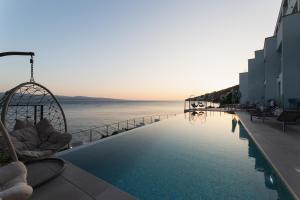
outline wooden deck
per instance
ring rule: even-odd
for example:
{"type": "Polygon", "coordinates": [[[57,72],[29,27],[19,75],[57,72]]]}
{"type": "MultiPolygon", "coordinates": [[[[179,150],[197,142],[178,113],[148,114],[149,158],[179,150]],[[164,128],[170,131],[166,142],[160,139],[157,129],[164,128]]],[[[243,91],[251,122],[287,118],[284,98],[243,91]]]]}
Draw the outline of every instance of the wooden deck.
{"type": "Polygon", "coordinates": [[[250,115],[245,112],[236,112],[240,119],[240,120],[259,149],[261,150],[265,157],[273,167],[282,180],[286,185],[294,197],[299,200],[300,198],[300,125],[292,126],[294,125],[288,126],[288,127],[286,132],[283,132],[282,125],[281,123],[277,122],[276,118],[269,118],[263,123],[261,119],[253,119],[253,121],[250,121],[250,115]]]}
{"type": "MultiPolygon", "coordinates": [[[[68,162],[66,167],[62,174],[51,181],[41,186],[34,190],[33,194],[29,200],[110,200],[114,199],[123,200],[131,200],[136,199],[127,193],[122,191],[90,174],[68,162]]],[[[51,169],[48,170],[51,172],[51,169]]]]}

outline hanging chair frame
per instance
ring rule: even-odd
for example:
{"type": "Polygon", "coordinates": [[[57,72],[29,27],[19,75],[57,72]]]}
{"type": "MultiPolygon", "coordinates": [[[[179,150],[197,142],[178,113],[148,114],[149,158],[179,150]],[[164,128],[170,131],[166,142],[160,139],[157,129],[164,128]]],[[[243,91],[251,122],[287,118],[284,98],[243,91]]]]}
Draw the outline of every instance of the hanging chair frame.
{"type": "MultiPolygon", "coordinates": [[[[66,119],[65,114],[60,104],[57,99],[52,93],[51,91],[41,84],[35,83],[33,75],[33,56],[36,54],[33,52],[20,52],[12,51],[10,52],[0,52],[0,57],[9,56],[30,56],[31,71],[31,75],[30,80],[31,81],[22,83],[8,91],[4,94],[0,100],[1,111],[0,118],[1,116],[0,123],[0,134],[2,135],[5,142],[7,146],[9,155],[11,157],[12,161],[18,161],[18,157],[14,146],[11,140],[9,132],[6,126],[6,115],[12,99],[18,90],[27,85],[30,85],[38,87],[42,89],[48,93],[58,108],[61,114],[63,120],[64,126],[64,132],[67,132],[67,123],[66,119]]],[[[40,121],[43,117],[43,112],[42,114],[43,109],[41,109],[41,114],[40,116],[41,118],[40,121]]],[[[38,105],[30,105],[31,106],[40,106],[38,105]]],[[[37,120],[35,116],[35,124],[37,120]]],[[[36,113],[37,112],[34,112],[34,116],[36,113]]],[[[28,107],[29,105],[28,105],[24,105],[28,107]]],[[[14,105],[17,106],[21,106],[19,105],[14,105]]],[[[46,95],[45,92],[44,95],[46,95]]]]}
{"type": "Polygon", "coordinates": [[[1,120],[4,126],[7,127],[6,120],[7,113],[10,106],[25,106],[29,107],[30,106],[34,107],[35,110],[34,115],[34,123],[36,124],[38,119],[37,118],[36,107],[39,106],[40,106],[41,110],[40,119],[41,121],[44,117],[43,110],[43,106],[45,105],[37,105],[39,104],[33,105],[10,105],[11,100],[18,90],[25,86],[30,85],[39,87],[46,91],[51,97],[54,101],[55,103],[58,107],[60,112],[63,119],[64,127],[64,132],[67,132],[67,123],[66,119],[65,114],[60,104],[57,99],[49,89],[48,89],[44,86],[35,82],[25,82],[23,83],[22,83],[10,90],[8,92],[4,97],[4,102],[1,113],[1,120]]]}

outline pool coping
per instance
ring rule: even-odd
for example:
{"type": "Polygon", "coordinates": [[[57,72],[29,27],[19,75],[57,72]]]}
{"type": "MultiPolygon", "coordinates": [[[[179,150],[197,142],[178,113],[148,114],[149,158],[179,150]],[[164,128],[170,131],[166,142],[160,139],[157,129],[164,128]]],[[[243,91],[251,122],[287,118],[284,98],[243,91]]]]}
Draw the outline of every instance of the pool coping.
{"type": "Polygon", "coordinates": [[[257,147],[261,152],[265,158],[267,160],[274,170],[286,187],[290,193],[296,200],[300,200],[300,198],[292,188],[288,182],[277,167],[276,166],[272,160],[269,156],[265,151],[261,145],[257,140],[254,135],[249,129],[246,125],[244,121],[241,118],[240,111],[235,113],[239,116],[239,120],[242,124],[243,126],[246,130],[248,134],[251,138],[257,147]]]}

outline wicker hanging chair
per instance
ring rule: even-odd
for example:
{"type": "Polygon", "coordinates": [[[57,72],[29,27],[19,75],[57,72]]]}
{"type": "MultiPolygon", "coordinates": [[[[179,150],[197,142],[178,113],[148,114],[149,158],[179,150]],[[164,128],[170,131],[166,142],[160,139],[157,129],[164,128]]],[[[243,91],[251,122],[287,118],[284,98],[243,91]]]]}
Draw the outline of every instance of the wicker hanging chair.
{"type": "MultiPolygon", "coordinates": [[[[3,143],[0,149],[0,154],[2,150],[9,156],[12,163],[8,164],[8,168],[3,169],[14,168],[25,173],[20,175],[25,178],[28,170],[28,175],[27,179],[30,186],[24,185],[25,188],[19,188],[12,190],[16,193],[10,193],[10,191],[0,191],[0,199],[5,196],[5,199],[27,199],[30,195],[32,191],[31,187],[35,188],[46,183],[59,175],[65,168],[65,163],[62,159],[56,158],[48,158],[64,146],[68,145],[71,140],[71,135],[67,133],[67,124],[64,112],[56,97],[44,86],[35,82],[33,76],[33,52],[7,52],[3,53],[0,53],[0,57],[5,56],[14,55],[31,56],[30,62],[31,64],[31,77],[29,82],[22,83],[8,91],[4,94],[0,100],[0,111],[1,115],[0,126],[0,138],[3,143]],[[38,137],[42,136],[39,132],[42,127],[47,129],[43,131],[53,135],[47,135],[47,140],[40,144],[37,148],[32,151],[28,150],[23,152],[18,149],[18,144],[25,141],[16,141],[12,139],[16,138],[12,134],[16,129],[17,121],[28,122],[30,121],[32,128],[37,131],[38,137]],[[20,158],[26,161],[26,170],[22,163],[18,161],[20,158]],[[51,150],[42,149],[49,146],[51,150]],[[43,147],[40,146],[46,143],[43,147]],[[51,168],[51,173],[48,169],[51,168]],[[23,158],[25,154],[26,159],[23,158]],[[52,138],[52,141],[48,140],[52,138]]],[[[23,183],[27,184],[26,179],[23,183]]]]}
{"type": "MultiPolygon", "coordinates": [[[[21,148],[15,147],[19,156],[28,157],[28,160],[49,157],[62,148],[68,146],[71,139],[71,135],[67,133],[67,124],[64,112],[56,97],[44,86],[35,82],[33,76],[33,60],[34,52],[7,52],[5,53],[0,53],[0,57],[10,55],[27,55],[31,56],[30,62],[31,64],[31,77],[29,82],[22,83],[8,91],[4,94],[0,101],[1,120],[4,126],[10,134],[12,138],[17,137],[18,141],[16,142],[21,142],[17,135],[12,134],[17,130],[17,122],[24,124],[30,122],[33,127],[38,130],[40,122],[45,125],[41,126],[45,129],[52,129],[50,130],[55,133],[56,138],[51,139],[57,143],[54,144],[49,140],[40,140],[40,133],[34,135],[38,135],[30,141],[31,143],[35,140],[35,144],[28,148],[28,143],[21,141],[25,143],[26,150],[23,144],[22,151],[17,151],[21,148]]],[[[21,140],[27,139],[28,133],[23,131],[21,140]]],[[[26,129],[30,127],[22,127],[26,129]]],[[[45,137],[49,138],[49,134],[45,137]]]]}
{"type": "Polygon", "coordinates": [[[25,121],[28,120],[32,121],[36,124],[45,118],[49,120],[55,129],[60,132],[67,132],[67,125],[65,115],[63,110],[61,106],[55,96],[45,87],[37,83],[33,82],[26,82],[20,84],[7,92],[5,94],[0,103],[1,111],[1,120],[8,131],[12,131],[15,125],[17,119],[25,121]]]}

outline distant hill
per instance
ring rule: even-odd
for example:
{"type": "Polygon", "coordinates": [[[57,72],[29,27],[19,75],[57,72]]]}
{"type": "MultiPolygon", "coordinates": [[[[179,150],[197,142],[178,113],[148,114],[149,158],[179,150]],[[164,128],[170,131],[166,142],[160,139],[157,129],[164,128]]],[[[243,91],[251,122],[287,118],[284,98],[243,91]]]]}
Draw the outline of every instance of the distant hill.
{"type": "Polygon", "coordinates": [[[115,101],[125,101],[127,100],[119,99],[108,98],[94,97],[77,96],[56,96],[59,101],[62,102],[77,102],[75,101],[82,102],[99,102],[110,101],[108,102],[115,101]]]}
{"type": "Polygon", "coordinates": [[[226,104],[236,103],[239,101],[238,98],[239,85],[236,85],[231,87],[217,91],[216,91],[195,97],[194,97],[190,100],[193,100],[198,101],[196,100],[203,101],[209,101],[217,103],[226,104]],[[234,98],[232,98],[232,94],[234,94],[234,98]],[[231,101],[233,100],[234,102],[231,101]]]}
{"type": "MultiPolygon", "coordinates": [[[[65,103],[74,103],[79,102],[77,103],[88,102],[104,102],[121,101],[126,101],[128,100],[118,99],[108,98],[94,97],[76,96],[63,96],[59,95],[55,97],[60,101],[58,102],[65,103]]],[[[2,92],[0,92],[0,100],[3,97],[4,93],[2,92]]]]}

